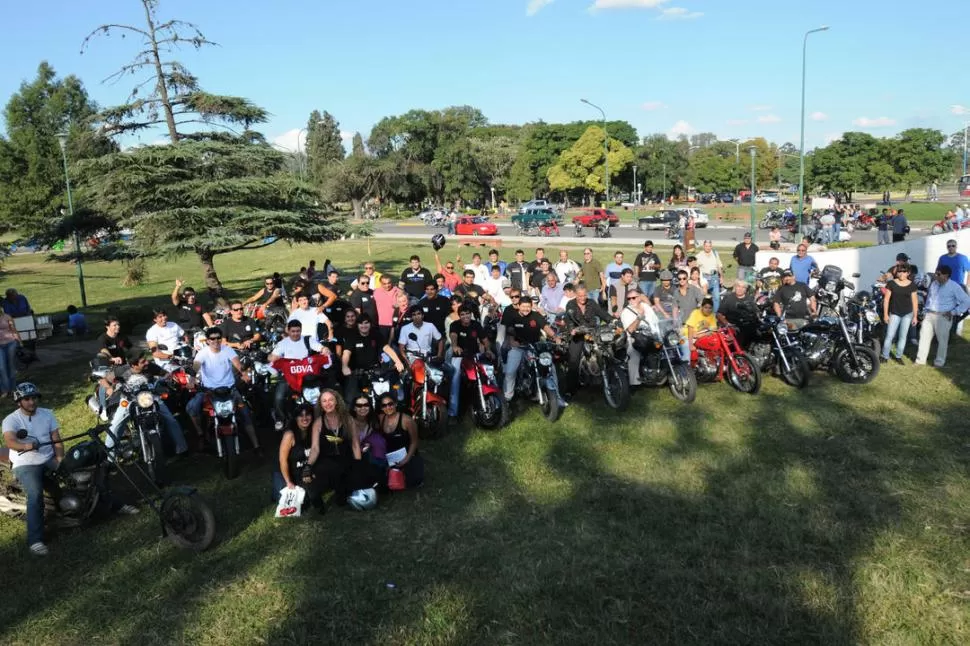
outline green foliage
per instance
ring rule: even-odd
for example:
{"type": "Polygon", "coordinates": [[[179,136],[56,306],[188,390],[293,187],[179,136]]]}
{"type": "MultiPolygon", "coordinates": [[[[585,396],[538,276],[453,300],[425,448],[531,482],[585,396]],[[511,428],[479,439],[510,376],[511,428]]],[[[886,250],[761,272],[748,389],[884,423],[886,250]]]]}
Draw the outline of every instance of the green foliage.
{"type": "Polygon", "coordinates": [[[948,176],[951,165],[952,154],[942,148],[946,138],[941,131],[925,128],[912,128],[899,133],[889,143],[889,155],[898,179],[898,184],[903,186],[908,193],[914,186],[927,184],[948,176]]]}
{"type": "MultiPolygon", "coordinates": [[[[575,189],[596,193],[605,192],[604,141],[606,134],[600,126],[589,126],[581,137],[567,150],[560,154],[559,161],[548,170],[549,188],[553,191],[567,191],[575,189]]],[[[633,152],[620,141],[609,137],[608,168],[611,176],[621,172],[633,161],[633,152]]]]}
{"type": "Polygon", "coordinates": [[[343,159],[345,154],[339,128],[339,124],[331,114],[325,111],[322,115],[319,111],[313,110],[308,120],[306,153],[309,170],[309,177],[314,184],[322,185],[326,178],[326,167],[343,159]]]}
{"type": "Polygon", "coordinates": [[[645,196],[662,193],[665,185],[668,195],[679,192],[689,184],[688,146],[687,142],[670,140],[665,134],[654,134],[644,138],[642,145],[637,148],[635,162],[638,167],[638,180],[645,196]],[[663,183],[666,176],[666,184],[663,183]]]}

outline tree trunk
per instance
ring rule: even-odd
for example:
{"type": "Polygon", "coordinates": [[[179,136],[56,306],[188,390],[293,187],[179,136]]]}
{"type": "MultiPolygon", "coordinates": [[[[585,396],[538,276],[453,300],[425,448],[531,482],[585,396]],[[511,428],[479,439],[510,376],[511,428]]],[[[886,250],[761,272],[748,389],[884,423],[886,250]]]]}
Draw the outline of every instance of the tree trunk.
{"type": "Polygon", "coordinates": [[[215,304],[224,307],[227,303],[223,286],[217,275],[214,265],[214,254],[211,250],[203,249],[197,249],[196,252],[202,266],[204,282],[206,289],[211,301],[215,304]]]}
{"type": "Polygon", "coordinates": [[[363,219],[362,206],[362,200],[353,198],[352,197],[351,202],[355,219],[363,219]]]}

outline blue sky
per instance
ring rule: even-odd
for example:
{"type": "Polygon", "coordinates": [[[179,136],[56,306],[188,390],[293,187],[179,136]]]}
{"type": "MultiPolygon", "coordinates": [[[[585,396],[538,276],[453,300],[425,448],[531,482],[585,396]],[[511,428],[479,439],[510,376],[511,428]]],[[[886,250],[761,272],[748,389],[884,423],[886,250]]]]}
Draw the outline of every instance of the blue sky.
{"type": "MultiPolygon", "coordinates": [[[[764,136],[777,142],[798,141],[802,33],[825,23],[831,30],[810,36],[806,142],[812,148],[852,129],[884,137],[909,127],[934,127],[950,134],[970,119],[970,86],[964,81],[948,25],[965,23],[966,0],[924,0],[920,3],[867,0],[807,0],[783,2],[760,0],[255,0],[162,0],[160,16],[196,22],[220,46],[180,56],[208,91],[245,96],[271,112],[271,120],[261,128],[268,137],[292,148],[312,109],[329,110],[348,137],[357,129],[365,135],[382,116],[468,103],[481,109],[492,123],[556,122],[598,118],[598,112],[579,101],[584,97],[603,107],[610,119],[627,119],[641,134],[713,131],[721,138],[764,136]]],[[[0,32],[0,100],[5,101],[45,58],[61,75],[76,74],[99,104],[110,105],[124,101],[132,83],[100,83],[136,51],[132,39],[97,38],[82,56],[79,52],[84,35],[102,22],[137,22],[142,8],[136,0],[38,0],[4,3],[0,32]]],[[[151,144],[161,133],[145,133],[139,141],[151,144]]]]}

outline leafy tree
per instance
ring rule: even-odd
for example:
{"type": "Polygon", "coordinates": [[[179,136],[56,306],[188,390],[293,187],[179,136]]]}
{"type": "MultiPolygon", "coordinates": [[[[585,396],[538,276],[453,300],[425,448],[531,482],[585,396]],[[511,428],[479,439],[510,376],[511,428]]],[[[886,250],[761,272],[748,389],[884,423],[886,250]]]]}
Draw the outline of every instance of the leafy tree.
{"type": "Polygon", "coordinates": [[[494,209],[496,205],[496,192],[504,192],[507,187],[512,166],[516,159],[517,145],[511,137],[505,136],[497,136],[486,138],[478,138],[481,133],[479,129],[475,131],[476,136],[469,140],[471,154],[479,185],[494,209]]]}
{"type": "Polygon", "coordinates": [[[885,151],[879,140],[867,133],[847,132],[838,140],[834,141],[827,146],[816,150],[812,156],[812,166],[811,181],[815,186],[826,190],[844,193],[849,201],[854,191],[872,188],[871,178],[867,174],[867,169],[875,162],[885,159],[885,151]]]}
{"type": "MultiPolygon", "coordinates": [[[[605,192],[605,178],[603,142],[606,134],[600,126],[589,126],[584,134],[567,150],[561,154],[558,162],[548,170],[550,191],[566,191],[577,189],[594,193],[605,192]]],[[[621,173],[633,160],[633,152],[619,140],[609,138],[608,143],[609,172],[611,176],[621,173]]]]}
{"type": "Polygon", "coordinates": [[[313,110],[310,115],[307,128],[307,141],[306,152],[310,179],[314,184],[321,185],[326,178],[325,168],[335,162],[342,160],[345,154],[339,128],[339,124],[331,114],[325,111],[322,115],[319,111],[313,110]]]}
{"type": "Polygon", "coordinates": [[[901,132],[888,142],[888,155],[898,177],[898,181],[905,189],[908,197],[914,186],[925,185],[949,176],[953,156],[942,148],[946,138],[941,131],[924,128],[912,128],[901,132]]]}
{"type": "Polygon", "coordinates": [[[141,25],[104,24],[93,31],[84,41],[85,47],[95,35],[135,35],[141,50],[109,79],[141,74],[126,103],[99,113],[105,130],[112,133],[134,132],[163,125],[169,136],[171,146],[150,146],[89,161],[84,170],[98,205],[134,228],[141,253],[196,254],[202,266],[204,281],[212,296],[221,298],[224,290],[215,270],[214,259],[218,254],[265,245],[277,241],[328,241],[343,231],[341,224],[315,208],[316,196],[310,186],[283,172],[284,157],[267,146],[262,135],[249,128],[267,119],[266,111],[241,97],[213,95],[202,90],[196,77],[171,55],[182,43],[198,49],[212,44],[195,25],[178,20],[160,20],[157,14],[159,0],[140,0],[146,21],[141,25]],[[199,131],[195,126],[222,127],[224,131],[199,131]]]}
{"type": "Polygon", "coordinates": [[[47,62],[42,62],[33,81],[24,83],[8,102],[4,114],[9,138],[0,137],[0,224],[8,229],[16,229],[25,235],[36,236],[49,240],[78,228],[81,233],[89,233],[105,223],[91,213],[82,200],[77,200],[75,221],[71,222],[60,213],[66,202],[64,170],[57,134],[68,131],[67,156],[71,162],[117,150],[113,142],[95,132],[90,125],[98,107],[89,99],[81,82],[74,76],[58,79],[54,70],[47,62]]]}
{"type": "Polygon", "coordinates": [[[326,192],[333,200],[350,202],[356,218],[361,219],[363,215],[363,206],[367,200],[379,195],[397,180],[397,171],[396,160],[390,157],[381,159],[368,155],[359,132],[354,134],[352,154],[341,162],[330,165],[327,170],[326,192]]]}
{"type": "Polygon", "coordinates": [[[678,192],[688,184],[688,142],[671,140],[664,134],[655,134],[645,137],[642,144],[637,149],[634,162],[638,167],[638,181],[641,185],[643,193],[648,196],[662,194],[665,188],[668,195],[678,192]]]}
{"type": "Polygon", "coordinates": [[[713,133],[706,132],[694,134],[689,137],[690,146],[702,149],[712,146],[718,141],[717,136],[713,133]]]}
{"type": "Polygon", "coordinates": [[[352,155],[356,157],[362,157],[366,155],[363,139],[359,132],[355,132],[352,141],[352,155]]]}
{"type": "Polygon", "coordinates": [[[731,190],[739,185],[739,166],[733,149],[728,154],[724,151],[713,147],[698,151],[690,157],[688,178],[691,184],[698,190],[702,192],[713,192],[731,190]]]}

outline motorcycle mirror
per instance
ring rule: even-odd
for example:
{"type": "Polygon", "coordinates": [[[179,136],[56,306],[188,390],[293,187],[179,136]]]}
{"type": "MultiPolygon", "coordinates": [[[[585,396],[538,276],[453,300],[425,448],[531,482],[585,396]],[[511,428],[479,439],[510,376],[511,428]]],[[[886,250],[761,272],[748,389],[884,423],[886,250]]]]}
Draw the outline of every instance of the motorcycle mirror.
{"type": "Polygon", "coordinates": [[[418,337],[416,333],[412,332],[410,334],[409,332],[408,338],[413,341],[417,341],[418,339],[418,337]]]}
{"type": "Polygon", "coordinates": [[[854,278],[858,278],[862,275],[859,273],[853,273],[851,276],[854,278]]]}
{"type": "Polygon", "coordinates": [[[28,437],[28,433],[26,429],[21,429],[16,432],[16,438],[21,440],[26,438],[28,437]]]}

